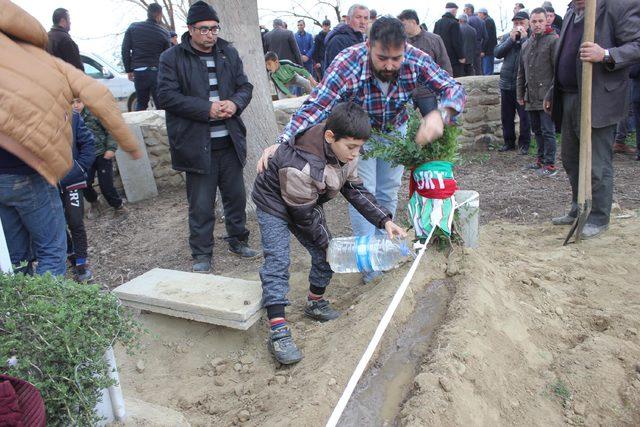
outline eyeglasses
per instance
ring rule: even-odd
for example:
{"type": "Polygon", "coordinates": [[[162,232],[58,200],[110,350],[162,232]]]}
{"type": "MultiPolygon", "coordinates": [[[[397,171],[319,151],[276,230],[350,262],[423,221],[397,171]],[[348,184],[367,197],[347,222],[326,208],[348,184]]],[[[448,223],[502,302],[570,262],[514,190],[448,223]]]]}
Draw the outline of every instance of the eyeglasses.
{"type": "Polygon", "coordinates": [[[192,27],[196,30],[202,35],[206,35],[210,32],[213,34],[218,34],[220,30],[220,26],[201,26],[197,27],[192,27]]]}

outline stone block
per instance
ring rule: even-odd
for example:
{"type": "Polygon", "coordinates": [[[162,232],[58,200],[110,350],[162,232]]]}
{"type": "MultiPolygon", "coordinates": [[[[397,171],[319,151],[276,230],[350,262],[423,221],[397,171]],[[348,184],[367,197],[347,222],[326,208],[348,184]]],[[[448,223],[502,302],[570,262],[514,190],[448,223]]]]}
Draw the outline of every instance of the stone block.
{"type": "Polygon", "coordinates": [[[172,316],[244,330],[252,326],[260,318],[262,291],[260,282],[244,280],[213,275],[185,272],[156,268],[112,290],[122,301],[124,305],[172,316]]]}
{"type": "Polygon", "coordinates": [[[190,424],[183,414],[170,408],[129,397],[125,399],[125,405],[127,416],[127,425],[153,426],[189,427],[190,424]]]}
{"type": "Polygon", "coordinates": [[[134,161],[127,153],[122,150],[116,151],[116,158],[119,174],[122,181],[128,202],[136,202],[157,196],[158,193],[150,162],[143,139],[142,133],[138,125],[130,125],[130,128],[136,137],[143,154],[142,158],[134,161]]]}

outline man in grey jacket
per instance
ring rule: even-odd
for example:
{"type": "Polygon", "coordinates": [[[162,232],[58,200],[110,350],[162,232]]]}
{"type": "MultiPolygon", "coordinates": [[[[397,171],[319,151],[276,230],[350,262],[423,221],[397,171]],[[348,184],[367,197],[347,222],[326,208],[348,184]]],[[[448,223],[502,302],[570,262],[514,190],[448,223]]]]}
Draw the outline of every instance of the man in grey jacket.
{"type": "Polygon", "coordinates": [[[536,170],[542,176],[556,176],[555,159],[556,153],[555,126],[551,117],[543,111],[544,98],[552,83],[554,73],[555,55],[558,40],[558,36],[553,29],[547,26],[546,11],[541,8],[536,8],[531,13],[530,19],[532,32],[532,36],[523,44],[517,80],[517,96],[518,102],[528,113],[533,131],[536,136],[538,150],[536,162],[528,168],[536,170]]]}
{"type": "Polygon", "coordinates": [[[500,74],[499,86],[501,93],[501,118],[503,129],[504,145],[498,150],[502,152],[515,150],[516,135],[514,122],[516,111],[520,118],[520,132],[518,140],[521,154],[528,154],[530,139],[530,128],[529,119],[524,107],[517,103],[516,88],[518,69],[522,44],[528,39],[529,16],[526,12],[522,11],[516,13],[513,19],[513,28],[510,33],[503,35],[499,44],[494,51],[497,59],[504,59],[500,74]]]}
{"type": "Polygon", "coordinates": [[[636,0],[598,0],[596,6],[595,43],[583,43],[585,0],[574,0],[565,16],[557,51],[554,83],[545,100],[545,110],[551,112],[556,123],[562,121],[562,142],[561,146],[563,165],[568,175],[572,190],[572,205],[568,214],[552,220],[553,224],[560,225],[572,224],[577,214],[577,204],[580,140],[580,89],[583,62],[593,62],[592,113],[592,209],[582,233],[582,238],[591,238],[599,235],[609,227],[613,188],[612,147],[616,125],[628,109],[626,105],[629,80],[629,67],[640,61],[640,2],[636,0]]]}
{"type": "Polygon", "coordinates": [[[271,51],[276,53],[279,59],[285,59],[302,66],[304,65],[302,57],[293,33],[285,28],[284,22],[280,19],[274,19],[273,24],[273,29],[264,35],[264,47],[265,51],[271,51]]]}

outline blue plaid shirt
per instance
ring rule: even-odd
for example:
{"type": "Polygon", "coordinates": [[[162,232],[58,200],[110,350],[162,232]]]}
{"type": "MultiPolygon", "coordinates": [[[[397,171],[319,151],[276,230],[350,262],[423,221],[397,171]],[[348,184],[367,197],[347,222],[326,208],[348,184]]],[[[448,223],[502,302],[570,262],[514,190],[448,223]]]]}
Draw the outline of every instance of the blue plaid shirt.
{"type": "Polygon", "coordinates": [[[425,86],[441,97],[439,106],[452,108],[459,113],[463,111],[466,100],[466,94],[463,87],[436,64],[429,55],[407,44],[404,59],[399,70],[398,78],[389,85],[387,94],[382,90],[378,79],[372,74],[368,57],[369,51],[365,43],[360,43],[344,50],[336,57],[327,70],[323,81],[315,88],[307,99],[292,117],[282,133],[276,140],[280,143],[291,141],[296,134],[317,124],[326,119],[333,106],[341,102],[351,101],[360,105],[368,112],[373,128],[379,130],[397,129],[408,121],[409,115],[406,105],[417,86],[425,86]]]}

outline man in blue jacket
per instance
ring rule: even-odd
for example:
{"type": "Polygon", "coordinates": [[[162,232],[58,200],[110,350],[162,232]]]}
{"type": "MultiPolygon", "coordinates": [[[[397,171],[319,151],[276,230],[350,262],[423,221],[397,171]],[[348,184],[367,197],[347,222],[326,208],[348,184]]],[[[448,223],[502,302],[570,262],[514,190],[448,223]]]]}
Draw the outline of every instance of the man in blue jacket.
{"type": "Polygon", "coordinates": [[[313,73],[313,62],[312,58],[314,50],[314,44],[312,35],[305,31],[305,20],[299,20],[297,24],[298,31],[295,35],[296,42],[300,52],[302,59],[304,68],[311,73],[313,73]]]}
{"type": "Polygon", "coordinates": [[[246,161],[246,128],[240,116],[251,100],[253,88],[243,70],[243,64],[236,49],[228,42],[218,37],[220,21],[214,9],[203,1],[196,1],[189,9],[187,18],[188,32],[183,34],[181,43],[164,52],[160,58],[158,93],[160,107],[166,111],[166,121],[173,169],[186,172],[187,195],[189,206],[189,242],[192,254],[194,272],[206,273],[211,270],[213,244],[214,206],[218,187],[222,198],[229,251],[243,257],[254,257],[259,254],[248,247],[249,232],[246,227],[246,197],[242,171],[246,161]]]}
{"type": "Polygon", "coordinates": [[[325,37],[325,52],[324,69],[326,70],[337,55],[343,50],[356,44],[364,42],[364,37],[368,28],[369,14],[369,9],[365,6],[358,4],[354,4],[349,8],[347,16],[347,22],[338,25],[325,37]]]}

